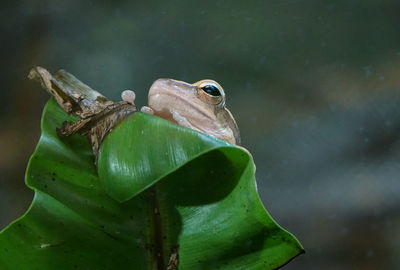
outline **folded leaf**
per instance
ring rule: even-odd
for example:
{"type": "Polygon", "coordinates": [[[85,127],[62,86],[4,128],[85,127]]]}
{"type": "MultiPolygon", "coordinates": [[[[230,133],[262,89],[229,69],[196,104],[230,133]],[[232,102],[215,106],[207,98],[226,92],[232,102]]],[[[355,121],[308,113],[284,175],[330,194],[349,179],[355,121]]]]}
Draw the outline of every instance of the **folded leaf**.
{"type": "Polygon", "coordinates": [[[159,118],[139,113],[133,115],[119,124],[105,139],[100,151],[98,169],[94,164],[94,157],[87,139],[79,135],[60,139],[54,131],[65,121],[71,121],[75,118],[66,115],[52,99],[46,106],[42,120],[42,135],[36,150],[29,163],[26,175],[26,184],[36,192],[33,203],[25,215],[12,223],[0,233],[0,269],[7,269],[275,269],[304,251],[294,237],[276,224],[264,209],[256,191],[252,159],[241,149],[201,133],[175,125],[159,118]]]}

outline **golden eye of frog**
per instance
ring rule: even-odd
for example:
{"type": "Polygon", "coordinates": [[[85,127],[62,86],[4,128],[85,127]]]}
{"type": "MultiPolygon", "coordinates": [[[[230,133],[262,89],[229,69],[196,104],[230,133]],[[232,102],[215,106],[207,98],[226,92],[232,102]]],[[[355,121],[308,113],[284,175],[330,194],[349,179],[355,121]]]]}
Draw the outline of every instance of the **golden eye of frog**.
{"type": "MultiPolygon", "coordinates": [[[[202,80],[193,84],[171,79],[159,79],[154,82],[149,91],[148,98],[148,106],[142,107],[141,111],[153,114],[160,117],[183,126],[208,134],[236,145],[240,144],[240,137],[238,127],[231,113],[225,106],[225,94],[223,88],[216,82],[212,80],[202,80]]],[[[127,101],[134,101],[134,95],[131,99],[125,92],[125,98],[123,93],[123,99],[127,101]]]]}

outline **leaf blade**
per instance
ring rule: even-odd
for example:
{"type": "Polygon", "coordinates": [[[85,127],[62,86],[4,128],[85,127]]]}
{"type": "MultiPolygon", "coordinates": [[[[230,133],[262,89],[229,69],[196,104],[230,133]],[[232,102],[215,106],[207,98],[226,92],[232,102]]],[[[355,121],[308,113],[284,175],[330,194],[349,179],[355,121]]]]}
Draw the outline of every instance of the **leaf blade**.
{"type": "MultiPolygon", "coordinates": [[[[120,203],[110,197],[102,185],[93,164],[94,158],[86,138],[77,135],[60,140],[54,131],[64,120],[73,120],[59,108],[54,101],[50,101],[45,108],[42,124],[42,137],[28,167],[26,179],[28,186],[35,190],[35,197],[31,207],[24,216],[14,222],[0,233],[0,264],[3,269],[83,269],[87,268],[104,269],[126,268],[139,269],[153,269],[159,251],[163,252],[163,267],[167,265],[173,248],[179,245],[179,269],[205,269],[237,267],[234,269],[273,269],[283,264],[304,250],[294,237],[279,227],[265,211],[256,192],[253,165],[246,153],[237,148],[193,131],[189,131],[155,118],[142,117],[141,126],[135,125],[140,135],[142,126],[148,131],[158,124],[162,137],[175,136],[179,133],[185,134],[186,140],[175,140],[176,143],[190,143],[192,148],[200,152],[192,151],[188,161],[166,162],[164,168],[171,168],[165,175],[151,174],[147,180],[152,183],[157,195],[158,213],[154,213],[154,195],[152,190],[144,188],[130,199],[120,203]],[[155,223],[157,218],[162,226],[158,232],[155,223]],[[194,145],[193,141],[204,144],[204,148],[194,145]],[[161,238],[161,242],[155,242],[157,232],[161,238]],[[166,128],[170,134],[162,133],[166,128]],[[266,258],[268,265],[263,265],[266,258]]],[[[108,139],[111,147],[119,143],[123,145],[132,138],[126,135],[120,136],[116,128],[108,139]]],[[[155,137],[135,135],[141,138],[137,143],[150,144],[155,137]]],[[[131,167],[136,156],[130,156],[127,150],[125,160],[131,167]]],[[[152,153],[153,162],[161,157],[152,153]]],[[[120,126],[130,125],[130,121],[124,121],[120,126]]]]}

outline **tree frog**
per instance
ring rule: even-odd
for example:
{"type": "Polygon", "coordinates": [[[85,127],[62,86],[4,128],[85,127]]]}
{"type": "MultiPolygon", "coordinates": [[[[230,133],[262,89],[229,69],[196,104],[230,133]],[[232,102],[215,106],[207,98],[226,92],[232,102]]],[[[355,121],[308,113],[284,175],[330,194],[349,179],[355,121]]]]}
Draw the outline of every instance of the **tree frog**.
{"type": "MultiPolygon", "coordinates": [[[[149,91],[148,98],[148,105],[141,108],[142,112],[150,113],[175,123],[210,135],[226,141],[231,144],[240,145],[240,140],[239,129],[231,113],[225,106],[225,93],[223,89],[217,82],[208,79],[199,81],[192,84],[182,81],[170,79],[158,79],[152,85],[149,91]]],[[[122,99],[133,104],[135,97],[134,91],[127,90],[122,93],[122,99]]]]}

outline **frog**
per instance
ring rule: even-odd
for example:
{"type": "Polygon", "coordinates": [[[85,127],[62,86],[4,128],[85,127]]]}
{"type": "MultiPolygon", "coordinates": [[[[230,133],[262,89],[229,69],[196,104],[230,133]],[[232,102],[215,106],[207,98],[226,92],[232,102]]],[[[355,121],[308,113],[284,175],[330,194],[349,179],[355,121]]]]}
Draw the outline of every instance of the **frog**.
{"type": "MultiPolygon", "coordinates": [[[[164,78],[156,80],[149,89],[148,96],[148,105],[141,108],[140,111],[157,116],[179,125],[196,130],[225,141],[234,145],[240,145],[240,134],[238,126],[232,114],[226,106],[226,99],[225,92],[221,85],[215,81],[210,79],[201,80],[191,84],[183,81],[164,78]]],[[[136,94],[131,90],[126,90],[121,93],[122,100],[134,104],[136,94]]]]}

